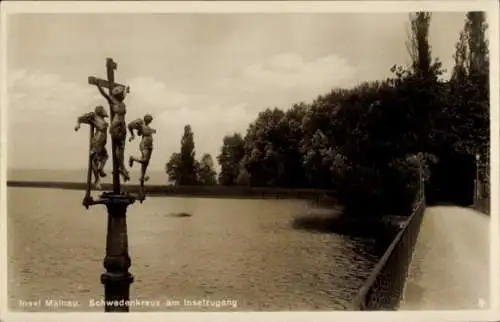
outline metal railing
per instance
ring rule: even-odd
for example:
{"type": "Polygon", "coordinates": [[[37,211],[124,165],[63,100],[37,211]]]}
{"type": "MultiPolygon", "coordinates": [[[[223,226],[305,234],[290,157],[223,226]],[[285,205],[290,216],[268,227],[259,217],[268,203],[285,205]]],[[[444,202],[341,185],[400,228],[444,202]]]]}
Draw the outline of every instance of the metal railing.
{"type": "Polygon", "coordinates": [[[488,214],[490,213],[490,193],[489,184],[476,179],[475,182],[474,197],[474,201],[473,208],[481,212],[488,214]]]}
{"type": "Polygon", "coordinates": [[[351,310],[397,310],[401,299],[413,253],[421,224],[426,205],[424,195],[419,193],[419,198],[414,207],[413,212],[403,226],[396,236],[365,282],[352,303],[351,310]]]}

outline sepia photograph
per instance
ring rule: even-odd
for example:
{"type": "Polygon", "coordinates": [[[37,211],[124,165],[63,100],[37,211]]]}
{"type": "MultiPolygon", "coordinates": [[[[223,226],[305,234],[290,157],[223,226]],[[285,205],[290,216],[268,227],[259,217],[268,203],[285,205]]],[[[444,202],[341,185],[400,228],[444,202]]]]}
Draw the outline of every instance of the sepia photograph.
{"type": "Polygon", "coordinates": [[[2,191],[2,222],[5,226],[6,311],[15,313],[104,312],[235,312],[486,311],[497,308],[493,294],[490,221],[496,216],[490,191],[494,181],[489,169],[497,153],[489,139],[496,125],[490,123],[492,77],[492,62],[497,63],[498,12],[492,1],[477,2],[464,10],[405,9],[363,10],[359,4],[350,11],[334,9],[277,10],[261,4],[263,10],[219,10],[95,11],[2,10],[4,49],[2,93],[2,191]]]}

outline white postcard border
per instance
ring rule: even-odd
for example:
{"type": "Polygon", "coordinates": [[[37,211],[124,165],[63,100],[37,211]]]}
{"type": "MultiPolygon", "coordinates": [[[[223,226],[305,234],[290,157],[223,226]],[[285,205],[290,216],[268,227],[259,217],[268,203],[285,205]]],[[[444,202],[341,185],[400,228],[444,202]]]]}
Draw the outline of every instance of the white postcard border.
{"type": "Polygon", "coordinates": [[[131,312],[126,314],[98,313],[18,313],[6,311],[8,301],[6,287],[2,288],[0,296],[0,318],[5,321],[66,321],[74,319],[80,321],[133,321],[146,318],[150,321],[163,321],[167,319],[189,321],[231,321],[237,320],[282,321],[329,321],[334,318],[343,321],[454,321],[487,321],[500,320],[499,300],[500,282],[500,241],[499,232],[500,228],[498,196],[500,196],[499,175],[500,160],[499,149],[500,132],[499,123],[499,18],[497,1],[465,1],[265,1],[171,1],[167,2],[159,1],[23,1],[1,3],[1,46],[3,55],[1,60],[0,97],[1,106],[0,113],[0,227],[1,243],[5,247],[0,247],[1,273],[0,285],[7,286],[7,230],[6,226],[7,196],[6,188],[7,138],[7,114],[6,56],[8,15],[26,13],[127,13],[132,14],[147,13],[276,13],[375,12],[448,11],[461,12],[474,10],[487,11],[490,37],[490,66],[491,174],[490,270],[491,292],[491,306],[490,310],[464,311],[450,311],[346,312],[341,311],[329,312],[305,312],[193,313],[137,313],[131,312]]]}

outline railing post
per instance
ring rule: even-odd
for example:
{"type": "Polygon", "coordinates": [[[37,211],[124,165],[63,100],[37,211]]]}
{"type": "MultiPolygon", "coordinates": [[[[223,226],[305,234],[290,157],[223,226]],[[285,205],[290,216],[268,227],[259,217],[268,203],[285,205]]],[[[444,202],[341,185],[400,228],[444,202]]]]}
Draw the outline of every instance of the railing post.
{"type": "Polygon", "coordinates": [[[419,202],[423,199],[425,195],[424,191],[425,187],[424,180],[422,163],[420,159],[419,161],[419,181],[420,185],[419,198],[419,202]]]}
{"type": "Polygon", "coordinates": [[[474,204],[476,205],[480,198],[480,186],[479,173],[479,169],[480,155],[476,153],[475,158],[476,174],[474,192],[475,197],[474,200],[474,204]]]}

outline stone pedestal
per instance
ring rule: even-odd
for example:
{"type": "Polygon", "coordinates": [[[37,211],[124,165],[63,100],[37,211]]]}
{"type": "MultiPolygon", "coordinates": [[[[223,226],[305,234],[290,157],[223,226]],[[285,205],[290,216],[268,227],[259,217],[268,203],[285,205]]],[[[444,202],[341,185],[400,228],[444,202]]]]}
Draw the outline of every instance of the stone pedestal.
{"type": "Polygon", "coordinates": [[[126,210],[129,205],[135,202],[135,198],[125,194],[120,194],[106,193],[101,196],[102,203],[106,205],[108,212],[108,220],[106,246],[106,255],[104,261],[104,265],[106,272],[101,275],[101,281],[104,285],[105,291],[105,312],[128,312],[130,307],[126,304],[129,300],[129,293],[130,285],[135,278],[127,271],[131,265],[131,260],[128,253],[128,240],[126,220],[126,210]]]}

